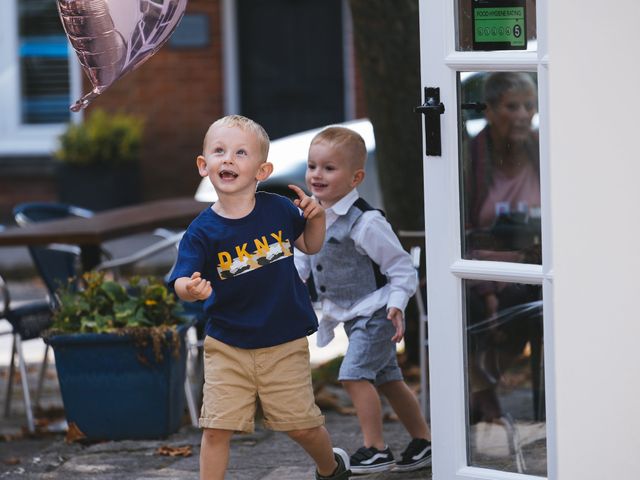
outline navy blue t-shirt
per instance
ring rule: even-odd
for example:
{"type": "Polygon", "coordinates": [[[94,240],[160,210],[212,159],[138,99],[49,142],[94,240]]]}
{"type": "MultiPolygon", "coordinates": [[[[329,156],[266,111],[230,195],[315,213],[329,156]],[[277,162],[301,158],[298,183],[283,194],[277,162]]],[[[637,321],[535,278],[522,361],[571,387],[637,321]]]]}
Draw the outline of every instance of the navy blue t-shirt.
{"type": "Polygon", "coordinates": [[[177,263],[170,277],[171,285],[178,277],[190,277],[195,270],[212,283],[213,293],[204,303],[204,310],[207,317],[206,334],[227,344],[242,348],[259,348],[277,345],[311,334],[317,330],[318,322],[307,291],[296,270],[293,259],[294,242],[303,231],[306,222],[299,210],[289,199],[275,194],[257,192],[255,206],[252,212],[240,219],[223,218],[208,207],[189,226],[180,244],[177,263]]]}

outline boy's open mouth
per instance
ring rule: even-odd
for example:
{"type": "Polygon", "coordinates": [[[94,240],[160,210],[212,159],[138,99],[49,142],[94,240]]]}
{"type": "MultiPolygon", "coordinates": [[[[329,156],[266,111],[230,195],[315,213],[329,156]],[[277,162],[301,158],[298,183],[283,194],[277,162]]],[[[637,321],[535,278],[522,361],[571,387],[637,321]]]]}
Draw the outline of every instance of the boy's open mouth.
{"type": "Polygon", "coordinates": [[[232,171],[228,170],[223,170],[219,172],[219,177],[223,180],[232,180],[238,177],[238,174],[232,171]]]}
{"type": "Polygon", "coordinates": [[[319,188],[319,189],[327,187],[327,184],[325,183],[314,182],[311,184],[313,188],[319,188]]]}

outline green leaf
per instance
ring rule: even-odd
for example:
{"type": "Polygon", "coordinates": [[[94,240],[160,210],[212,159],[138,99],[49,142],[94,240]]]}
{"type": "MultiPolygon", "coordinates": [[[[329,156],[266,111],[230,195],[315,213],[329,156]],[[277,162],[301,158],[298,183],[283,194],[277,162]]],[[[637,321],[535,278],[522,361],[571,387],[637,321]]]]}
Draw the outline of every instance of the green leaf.
{"type": "Polygon", "coordinates": [[[159,279],[153,277],[132,279],[129,284],[129,288],[124,284],[105,279],[104,273],[90,272],[83,275],[84,288],[77,290],[68,286],[59,291],[60,306],[54,313],[54,321],[52,329],[70,333],[77,332],[104,332],[141,327],[174,325],[181,322],[178,314],[180,307],[175,298],[159,279]]]}

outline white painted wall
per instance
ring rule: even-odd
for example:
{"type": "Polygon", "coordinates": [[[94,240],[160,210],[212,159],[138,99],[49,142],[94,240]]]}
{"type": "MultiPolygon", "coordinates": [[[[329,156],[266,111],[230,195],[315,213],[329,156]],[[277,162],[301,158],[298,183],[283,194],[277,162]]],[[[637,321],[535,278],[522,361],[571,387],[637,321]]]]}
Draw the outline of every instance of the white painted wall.
{"type": "Polygon", "coordinates": [[[554,261],[554,325],[551,333],[555,348],[555,366],[547,365],[555,372],[557,465],[548,477],[563,480],[640,479],[640,288],[640,57],[638,35],[640,28],[640,2],[633,0],[610,1],[549,1],[550,128],[551,201],[554,261]]]}

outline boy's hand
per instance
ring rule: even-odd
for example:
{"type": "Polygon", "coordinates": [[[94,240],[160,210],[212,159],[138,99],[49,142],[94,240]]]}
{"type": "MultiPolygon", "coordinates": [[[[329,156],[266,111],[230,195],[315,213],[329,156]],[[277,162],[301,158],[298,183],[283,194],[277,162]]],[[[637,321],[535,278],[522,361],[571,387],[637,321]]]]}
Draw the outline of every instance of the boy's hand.
{"type": "Polygon", "coordinates": [[[388,311],[387,319],[391,321],[396,330],[395,335],[390,340],[398,344],[401,341],[404,335],[404,329],[403,312],[399,309],[395,307],[391,307],[388,311]]]}
{"type": "Polygon", "coordinates": [[[197,300],[205,300],[212,294],[212,289],[210,281],[208,281],[202,278],[200,272],[194,272],[191,276],[185,287],[188,294],[197,300]]]}
{"type": "Polygon", "coordinates": [[[295,185],[288,185],[289,188],[295,192],[298,198],[292,202],[303,211],[303,215],[306,219],[310,220],[324,214],[324,209],[319,205],[317,201],[305,194],[305,193],[302,189],[295,185]]]}

